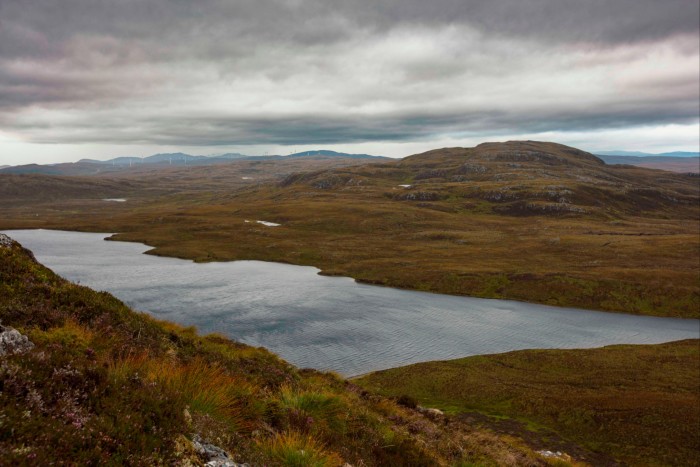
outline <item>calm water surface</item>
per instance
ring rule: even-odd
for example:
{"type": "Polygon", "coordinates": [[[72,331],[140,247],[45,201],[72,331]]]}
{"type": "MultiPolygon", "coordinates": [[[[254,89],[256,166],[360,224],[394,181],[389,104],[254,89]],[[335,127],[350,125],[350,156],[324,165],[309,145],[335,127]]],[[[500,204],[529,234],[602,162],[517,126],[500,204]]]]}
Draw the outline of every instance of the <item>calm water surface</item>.
{"type": "Polygon", "coordinates": [[[151,248],[137,243],[103,241],[110,234],[101,234],[40,230],[19,230],[5,232],[34,252],[38,260],[65,278],[97,290],[108,291],[136,309],[147,312],[159,318],[197,327],[204,333],[219,332],[250,345],[266,347],[297,366],[336,371],[347,376],[418,362],[531,348],[585,348],[624,343],[658,343],[700,336],[700,321],[636,316],[548,306],[511,301],[470,298],[409,291],[359,284],[352,279],[320,276],[316,268],[255,261],[244,261],[198,264],[188,261],[141,254],[151,248]]]}

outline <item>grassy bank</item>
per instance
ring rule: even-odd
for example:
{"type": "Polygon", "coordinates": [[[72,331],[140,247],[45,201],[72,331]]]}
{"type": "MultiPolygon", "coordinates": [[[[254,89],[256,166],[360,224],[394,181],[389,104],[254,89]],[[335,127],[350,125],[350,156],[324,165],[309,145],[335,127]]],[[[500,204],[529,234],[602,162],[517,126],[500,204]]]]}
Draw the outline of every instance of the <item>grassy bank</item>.
{"type": "Polygon", "coordinates": [[[487,426],[497,431],[513,432],[542,442],[548,438],[561,438],[565,447],[567,441],[632,465],[698,465],[700,457],[700,340],[689,340],[659,345],[625,345],[586,350],[531,350],[437,362],[424,363],[369,374],[353,381],[363,387],[390,397],[407,396],[426,406],[440,408],[478,425],[487,426]]]}

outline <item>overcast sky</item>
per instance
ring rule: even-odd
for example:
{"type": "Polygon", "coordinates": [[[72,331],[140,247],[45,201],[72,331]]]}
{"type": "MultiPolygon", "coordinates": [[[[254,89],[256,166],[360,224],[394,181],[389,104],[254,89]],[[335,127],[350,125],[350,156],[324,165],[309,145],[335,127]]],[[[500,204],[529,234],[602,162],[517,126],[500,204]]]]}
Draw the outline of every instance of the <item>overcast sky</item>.
{"type": "Polygon", "coordinates": [[[700,1],[696,0],[199,0],[0,0],[0,164],[42,163],[173,151],[206,154],[234,151],[248,154],[281,153],[322,148],[399,157],[442,146],[472,146],[481,142],[514,139],[553,140],[591,151],[619,149],[659,152],[675,150],[698,151],[700,135],[700,1]]]}

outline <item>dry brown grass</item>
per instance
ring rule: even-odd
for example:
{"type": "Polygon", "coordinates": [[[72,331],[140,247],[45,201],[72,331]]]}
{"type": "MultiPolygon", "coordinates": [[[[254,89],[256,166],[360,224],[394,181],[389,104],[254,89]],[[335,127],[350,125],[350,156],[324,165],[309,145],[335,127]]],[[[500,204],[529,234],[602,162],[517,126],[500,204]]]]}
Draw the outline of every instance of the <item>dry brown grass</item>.
{"type": "Polygon", "coordinates": [[[159,186],[156,179],[146,195],[136,190],[128,203],[117,205],[71,196],[49,202],[28,202],[0,208],[0,228],[50,228],[120,232],[115,239],[145,242],[155,248],[150,253],[204,261],[254,259],[318,266],[325,274],[346,275],[370,283],[453,294],[516,299],[541,303],[666,316],[700,317],[700,216],[697,177],[631,167],[611,167],[576,149],[545,143],[510,143],[466,149],[439,150],[393,162],[310,172],[288,177],[276,184],[225,187],[225,180],[203,167],[196,177],[169,182],[169,189],[180,185],[184,192],[197,185],[197,193],[150,196],[159,186]],[[282,227],[272,228],[244,220],[281,222],[282,227]]]}
{"type": "Polygon", "coordinates": [[[10,248],[0,247],[0,321],[29,336],[36,346],[26,354],[4,355],[0,362],[0,465],[203,465],[191,443],[193,433],[229,452],[236,462],[258,465],[355,465],[438,466],[485,461],[503,465],[502,459],[525,459],[529,465],[544,465],[544,461],[524,446],[493,434],[445,427],[391,401],[365,391],[332,374],[295,368],[263,349],[249,347],[216,335],[201,336],[193,329],[159,321],[132,311],[113,297],[65,281],[37,263],[16,244],[10,248]]]}
{"type": "Polygon", "coordinates": [[[454,414],[469,413],[463,419],[472,419],[471,424],[483,424],[497,428],[504,425],[524,437],[537,438],[540,444],[549,437],[546,430],[553,430],[568,440],[632,465],[697,465],[700,450],[700,340],[687,340],[668,344],[639,346],[616,346],[586,350],[531,350],[437,362],[428,362],[374,373],[354,380],[357,384],[387,396],[410,396],[423,405],[440,408],[454,414]],[[504,423],[503,417],[516,419],[525,424],[521,429],[517,423],[504,423]],[[498,418],[478,417],[472,412],[482,413],[498,418]],[[526,427],[533,431],[529,436],[526,427]]]}

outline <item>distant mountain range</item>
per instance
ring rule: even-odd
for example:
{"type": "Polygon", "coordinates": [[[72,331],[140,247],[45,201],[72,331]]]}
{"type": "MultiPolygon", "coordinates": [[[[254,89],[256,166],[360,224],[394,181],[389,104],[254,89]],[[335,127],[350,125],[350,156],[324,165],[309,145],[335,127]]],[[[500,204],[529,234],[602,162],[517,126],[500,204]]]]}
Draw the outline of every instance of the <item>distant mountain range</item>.
{"type": "MultiPolygon", "coordinates": [[[[230,153],[205,155],[192,155],[180,152],[155,154],[147,157],[130,156],[113,158],[107,160],[83,159],[74,163],[63,163],[43,165],[33,164],[14,166],[0,166],[0,170],[4,173],[35,173],[51,175],[87,175],[115,171],[122,171],[131,167],[162,167],[170,165],[202,166],[226,163],[238,160],[278,160],[290,158],[343,158],[377,160],[390,158],[365,154],[352,154],[320,149],[294,153],[286,156],[278,155],[253,156],[237,153],[230,153]]],[[[700,172],[700,152],[670,152],[658,154],[615,150],[595,155],[608,164],[624,164],[680,172],[700,172]]]]}
{"type": "Polygon", "coordinates": [[[624,156],[647,157],[700,157],[700,152],[685,152],[681,151],[661,153],[648,153],[636,151],[630,151],[615,150],[611,151],[601,151],[596,153],[597,156],[624,156]]]}
{"type": "Polygon", "coordinates": [[[295,153],[285,156],[278,155],[256,156],[250,156],[238,153],[213,154],[208,156],[198,155],[192,155],[180,152],[174,153],[161,153],[145,157],[129,156],[115,158],[106,160],[82,159],[74,163],[60,163],[43,165],[35,164],[12,166],[0,166],[1,173],[59,175],[91,175],[108,172],[129,170],[129,168],[148,167],[183,166],[200,166],[227,163],[236,160],[280,160],[290,158],[321,158],[325,159],[335,158],[379,160],[390,158],[365,154],[353,154],[343,153],[327,150],[314,150],[295,153]]]}
{"type": "Polygon", "coordinates": [[[144,157],[131,156],[119,157],[107,160],[81,159],[76,163],[87,163],[98,164],[119,165],[150,164],[171,164],[202,163],[207,164],[237,159],[241,159],[249,156],[237,153],[230,153],[208,156],[197,156],[179,152],[177,153],[162,153],[144,157]]]}
{"type": "Polygon", "coordinates": [[[265,159],[272,159],[284,157],[290,157],[294,158],[303,157],[338,157],[358,159],[369,159],[382,158],[384,157],[365,154],[353,154],[343,153],[327,150],[313,150],[290,154],[286,156],[275,155],[269,156],[253,156],[237,153],[232,153],[218,154],[206,156],[197,156],[179,152],[177,153],[163,153],[145,157],[120,157],[107,160],[81,159],[78,163],[86,163],[116,165],[153,164],[186,164],[207,165],[235,160],[246,159],[250,160],[265,159]]]}
{"type": "Polygon", "coordinates": [[[700,153],[680,152],[675,153],[667,153],[656,155],[646,155],[642,156],[626,155],[606,155],[598,154],[597,156],[607,164],[616,164],[631,165],[655,169],[665,170],[684,173],[700,173],[700,153]],[[682,156],[674,156],[670,154],[686,154],[682,156]]]}

